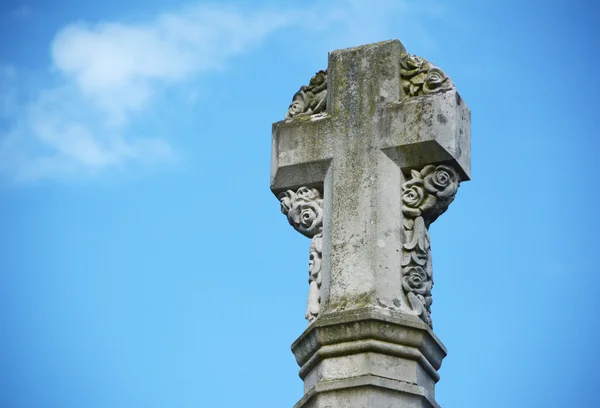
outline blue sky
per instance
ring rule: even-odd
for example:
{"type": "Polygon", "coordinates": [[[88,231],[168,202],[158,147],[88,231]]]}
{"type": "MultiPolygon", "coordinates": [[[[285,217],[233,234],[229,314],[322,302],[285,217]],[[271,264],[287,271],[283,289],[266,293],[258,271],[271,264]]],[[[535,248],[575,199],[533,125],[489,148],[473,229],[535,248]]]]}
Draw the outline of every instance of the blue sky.
{"type": "Polygon", "coordinates": [[[309,241],[289,227],[269,189],[271,123],[282,119],[294,92],[327,64],[327,51],[397,37],[411,52],[424,56],[447,72],[472,111],[472,181],[463,184],[452,207],[431,227],[435,280],[433,312],[436,333],[449,349],[436,391],[438,403],[446,407],[593,407],[599,376],[600,291],[596,170],[600,83],[593,75],[598,65],[600,11],[592,2],[543,1],[310,1],[130,2],[69,0],[17,2],[4,0],[0,6],[0,286],[0,407],[39,408],[290,407],[303,395],[290,345],[305,328],[304,314],[309,241]]]}

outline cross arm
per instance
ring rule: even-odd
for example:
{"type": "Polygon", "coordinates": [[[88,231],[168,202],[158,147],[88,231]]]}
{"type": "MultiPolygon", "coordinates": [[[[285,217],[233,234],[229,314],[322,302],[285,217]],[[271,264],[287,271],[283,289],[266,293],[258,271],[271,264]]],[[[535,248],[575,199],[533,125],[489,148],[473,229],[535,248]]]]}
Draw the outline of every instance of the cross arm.
{"type": "Polygon", "coordinates": [[[302,186],[314,187],[322,185],[333,155],[333,145],[330,139],[332,132],[332,122],[329,116],[324,114],[312,116],[299,117],[290,121],[281,121],[273,124],[271,171],[271,178],[270,187],[275,195],[289,189],[295,189],[302,186]]]}
{"type": "Polygon", "coordinates": [[[456,168],[463,181],[470,180],[471,175],[470,156],[470,111],[466,104],[455,90],[451,90],[433,97],[427,96],[408,98],[392,104],[388,108],[387,120],[384,121],[384,130],[382,134],[381,147],[388,155],[392,155],[402,169],[416,169],[432,163],[444,163],[449,164],[456,168]]]}

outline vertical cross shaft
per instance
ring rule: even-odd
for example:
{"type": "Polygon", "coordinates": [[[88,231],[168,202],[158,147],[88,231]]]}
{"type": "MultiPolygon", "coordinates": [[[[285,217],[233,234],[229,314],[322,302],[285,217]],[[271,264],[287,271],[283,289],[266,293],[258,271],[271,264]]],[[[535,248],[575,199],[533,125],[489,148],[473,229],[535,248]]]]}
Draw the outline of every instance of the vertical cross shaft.
{"type": "Polygon", "coordinates": [[[357,307],[385,305],[399,309],[402,291],[399,276],[401,257],[400,229],[402,218],[400,199],[401,195],[402,175],[400,167],[380,150],[380,129],[385,119],[387,104],[399,100],[402,93],[400,82],[400,57],[404,50],[399,41],[389,43],[332,52],[329,59],[330,91],[328,102],[334,121],[331,143],[333,147],[332,175],[325,189],[331,191],[332,200],[329,218],[329,229],[324,233],[325,248],[331,248],[330,274],[326,269],[323,274],[328,277],[329,291],[323,295],[330,310],[353,309],[357,307]]]}

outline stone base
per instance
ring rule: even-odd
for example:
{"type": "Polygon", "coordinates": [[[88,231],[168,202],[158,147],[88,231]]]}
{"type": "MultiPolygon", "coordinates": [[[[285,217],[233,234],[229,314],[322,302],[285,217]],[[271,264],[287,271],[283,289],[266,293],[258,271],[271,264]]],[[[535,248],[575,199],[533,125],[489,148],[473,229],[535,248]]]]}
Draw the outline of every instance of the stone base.
{"type": "Polygon", "coordinates": [[[332,408],[336,407],[355,408],[439,408],[438,404],[427,396],[423,388],[416,385],[374,376],[369,375],[343,380],[331,381],[312,387],[293,408],[332,408]]]}
{"type": "Polygon", "coordinates": [[[439,407],[435,401],[434,386],[439,379],[438,370],[446,353],[444,346],[428,327],[416,317],[376,308],[366,308],[355,310],[325,314],[311,324],[292,346],[292,350],[300,367],[300,376],[304,381],[305,396],[296,404],[295,408],[346,408],[403,407],[426,408],[439,407]]]}

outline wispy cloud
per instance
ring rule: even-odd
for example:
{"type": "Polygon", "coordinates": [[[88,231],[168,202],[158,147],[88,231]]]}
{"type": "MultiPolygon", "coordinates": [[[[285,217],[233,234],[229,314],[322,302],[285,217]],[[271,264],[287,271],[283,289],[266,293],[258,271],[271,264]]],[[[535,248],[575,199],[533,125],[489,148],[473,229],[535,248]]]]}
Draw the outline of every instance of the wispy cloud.
{"type": "Polygon", "coordinates": [[[20,115],[15,112],[18,90],[18,70],[13,67],[3,67],[0,73],[0,119],[13,121],[10,127],[0,139],[0,171],[3,175],[21,181],[61,177],[76,177],[97,173],[103,169],[120,166],[133,161],[154,162],[174,159],[174,153],[166,140],[127,135],[127,127],[132,115],[144,112],[161,86],[184,81],[195,75],[221,67],[231,57],[258,44],[274,30],[288,23],[288,18],[284,13],[275,14],[268,12],[245,13],[231,8],[215,8],[202,6],[160,15],[151,21],[137,24],[111,23],[77,23],[69,25],[58,32],[51,43],[52,67],[62,77],[58,85],[40,91],[37,98],[20,107],[20,115]]]}
{"type": "Polygon", "coordinates": [[[156,82],[175,82],[184,80],[194,75],[219,68],[231,57],[258,44],[271,32],[290,23],[291,19],[288,15],[280,13],[260,12],[247,14],[231,9],[196,7],[177,13],[160,15],[152,22],[136,25],[127,25],[119,23],[91,24],[74,24],[63,29],[55,38],[52,45],[52,53],[54,64],[66,78],[75,82],[80,90],[100,109],[107,113],[113,122],[120,123],[127,119],[127,114],[142,109],[151,97],[156,82]]]}
{"type": "Polygon", "coordinates": [[[187,81],[200,75],[226,66],[232,57],[251,50],[278,30],[291,26],[302,27],[308,32],[328,33],[326,47],[341,47],[380,39],[391,25],[401,23],[415,31],[424,31],[419,24],[418,14],[433,15],[440,10],[436,2],[424,2],[379,0],[376,8],[372,2],[348,1],[323,4],[315,3],[301,10],[263,9],[244,10],[222,6],[195,6],[160,15],[151,20],[135,24],[115,22],[70,24],[59,31],[51,42],[52,69],[60,79],[55,85],[39,91],[37,97],[19,104],[19,69],[11,66],[0,66],[0,120],[11,124],[0,128],[0,175],[19,180],[73,177],[94,174],[108,168],[121,167],[131,162],[155,163],[174,159],[175,153],[166,140],[142,135],[134,137],[127,131],[131,121],[151,106],[160,90],[167,86],[187,81]],[[390,18],[390,10],[401,17],[401,21],[390,18]]]}

